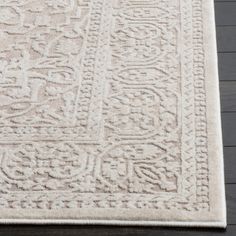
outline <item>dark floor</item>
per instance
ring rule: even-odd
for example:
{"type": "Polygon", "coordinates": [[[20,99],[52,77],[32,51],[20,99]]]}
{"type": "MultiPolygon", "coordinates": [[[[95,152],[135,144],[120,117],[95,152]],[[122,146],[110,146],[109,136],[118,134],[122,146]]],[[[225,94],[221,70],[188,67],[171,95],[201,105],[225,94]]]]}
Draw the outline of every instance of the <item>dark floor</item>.
{"type": "Polygon", "coordinates": [[[236,235],[236,0],[215,0],[216,18],[218,45],[219,67],[221,94],[223,132],[224,144],[226,185],[228,224],[227,230],[193,229],[174,228],[142,227],[127,227],[83,226],[4,226],[0,226],[0,236],[42,236],[73,236],[77,235],[86,236],[116,236],[152,236],[156,235],[160,236],[164,235],[173,236],[197,235],[201,236],[208,235],[236,235]]]}

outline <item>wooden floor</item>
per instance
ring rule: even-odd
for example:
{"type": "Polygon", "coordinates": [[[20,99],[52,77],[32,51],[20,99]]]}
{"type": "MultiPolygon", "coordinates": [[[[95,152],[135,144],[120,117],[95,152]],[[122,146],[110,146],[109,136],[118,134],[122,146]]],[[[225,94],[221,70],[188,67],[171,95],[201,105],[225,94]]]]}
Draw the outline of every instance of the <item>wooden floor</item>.
{"type": "Polygon", "coordinates": [[[174,228],[142,227],[121,227],[89,226],[5,226],[0,226],[0,236],[81,236],[132,236],[163,236],[161,235],[171,236],[202,235],[226,235],[231,236],[236,235],[236,0],[215,0],[216,19],[218,44],[219,69],[221,93],[222,115],[224,145],[226,186],[228,223],[227,230],[193,229],[174,228]]]}

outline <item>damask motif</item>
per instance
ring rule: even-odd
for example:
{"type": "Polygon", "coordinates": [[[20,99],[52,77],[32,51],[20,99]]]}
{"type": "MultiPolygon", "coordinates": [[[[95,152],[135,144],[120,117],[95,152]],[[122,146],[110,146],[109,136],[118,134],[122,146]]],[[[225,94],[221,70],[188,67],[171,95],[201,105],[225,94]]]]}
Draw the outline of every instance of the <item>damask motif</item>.
{"type": "MultiPolygon", "coordinates": [[[[108,112],[106,113],[105,127],[108,131],[113,131],[123,138],[134,138],[135,136],[146,137],[155,134],[161,138],[178,132],[177,130],[179,122],[177,107],[178,107],[178,96],[170,91],[166,89],[149,87],[134,87],[126,88],[124,87],[120,88],[121,93],[116,93],[107,99],[107,103],[106,103],[108,112]]],[[[104,106],[104,110],[106,110],[106,106],[104,106]]]]}
{"type": "Polygon", "coordinates": [[[110,151],[105,154],[102,158],[98,160],[99,165],[98,168],[99,176],[96,178],[102,191],[113,193],[116,192],[121,193],[125,192],[136,193],[153,193],[161,191],[168,192],[177,192],[178,184],[178,177],[180,170],[180,165],[179,160],[164,148],[153,144],[135,144],[131,145],[122,145],[115,147],[110,151]]]}
{"type": "Polygon", "coordinates": [[[0,163],[0,207],[18,209],[93,208],[148,208],[166,210],[175,209],[187,211],[209,211],[209,185],[205,82],[202,18],[202,0],[194,0],[40,0],[36,2],[32,0],[5,0],[0,3],[0,163]]]}
{"type": "MultiPolygon", "coordinates": [[[[79,180],[83,185],[83,180],[90,177],[89,176],[92,172],[92,167],[94,164],[94,153],[92,156],[92,151],[85,147],[78,146],[71,143],[66,143],[63,145],[60,143],[49,143],[46,145],[36,143],[32,144],[16,145],[11,149],[10,147],[2,150],[1,159],[1,165],[3,169],[2,174],[8,178],[8,185],[9,187],[8,192],[12,190],[31,190],[35,191],[50,190],[73,190],[79,180]]],[[[82,186],[78,186],[79,189],[82,186]]]]}

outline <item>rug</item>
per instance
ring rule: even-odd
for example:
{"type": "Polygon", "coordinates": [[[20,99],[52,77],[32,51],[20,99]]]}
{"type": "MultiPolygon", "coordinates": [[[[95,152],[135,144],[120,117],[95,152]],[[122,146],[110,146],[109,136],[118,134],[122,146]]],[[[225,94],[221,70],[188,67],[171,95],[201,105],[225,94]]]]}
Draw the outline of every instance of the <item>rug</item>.
{"type": "Polygon", "coordinates": [[[0,5],[0,184],[0,223],[58,223],[81,224],[192,226],[226,227],[226,219],[222,148],[219,101],[213,0],[13,0],[1,0],[0,5]]]}

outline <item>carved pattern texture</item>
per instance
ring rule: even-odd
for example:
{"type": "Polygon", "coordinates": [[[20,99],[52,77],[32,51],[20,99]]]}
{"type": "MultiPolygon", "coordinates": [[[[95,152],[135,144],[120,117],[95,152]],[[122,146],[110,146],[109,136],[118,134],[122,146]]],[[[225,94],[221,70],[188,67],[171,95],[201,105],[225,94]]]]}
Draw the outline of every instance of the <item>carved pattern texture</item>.
{"type": "Polygon", "coordinates": [[[202,0],[17,0],[1,0],[0,5],[0,178],[0,208],[34,208],[43,209],[66,208],[134,208],[179,209],[189,211],[208,211],[210,207],[209,202],[209,193],[205,79],[202,16],[202,0]]]}

